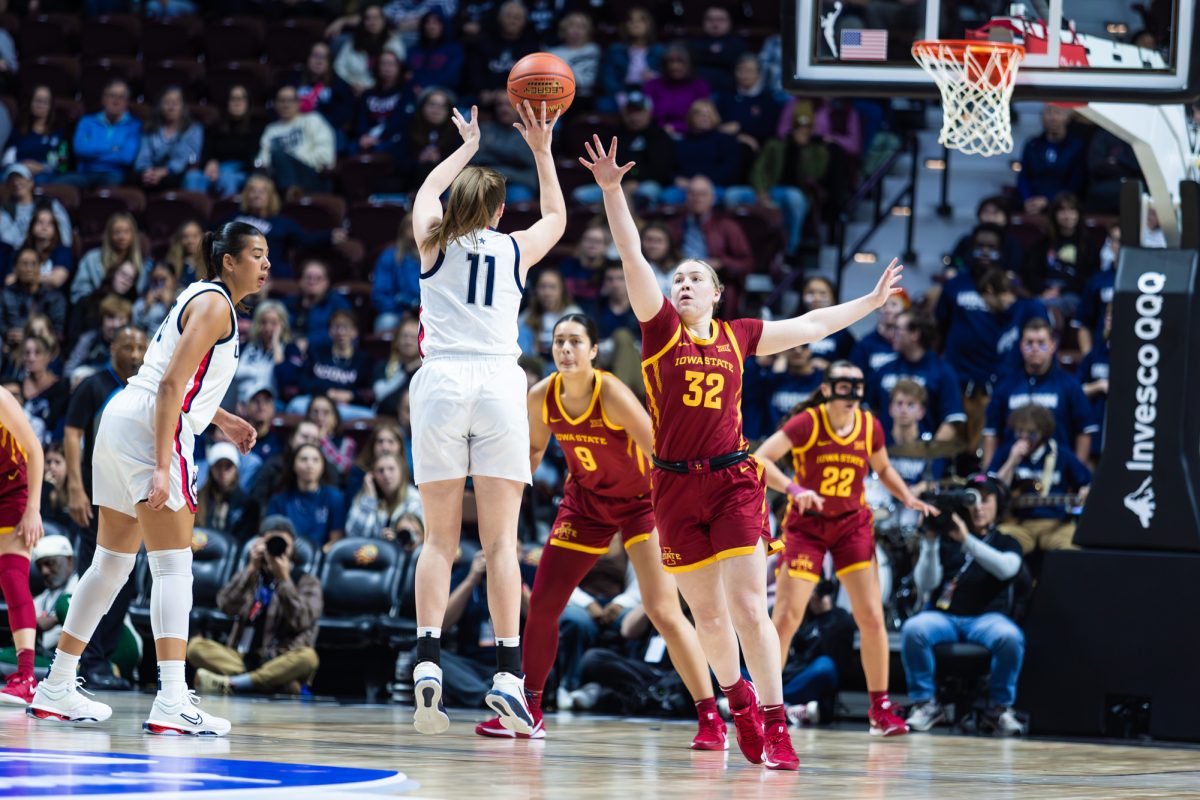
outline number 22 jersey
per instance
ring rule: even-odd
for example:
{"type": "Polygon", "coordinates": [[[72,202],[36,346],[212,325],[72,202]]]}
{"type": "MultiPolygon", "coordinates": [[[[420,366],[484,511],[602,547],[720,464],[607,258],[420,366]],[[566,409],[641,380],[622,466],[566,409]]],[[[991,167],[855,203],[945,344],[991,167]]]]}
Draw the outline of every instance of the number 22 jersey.
{"type": "Polygon", "coordinates": [[[518,315],[524,287],[520,277],[520,249],[512,236],[486,228],[449,243],[431,268],[420,276],[420,352],[426,359],[442,355],[469,356],[519,356],[518,333],[518,315]]]}
{"type": "Polygon", "coordinates": [[[655,456],[662,461],[687,461],[705,459],[749,448],[744,436],[741,409],[743,360],[756,354],[764,323],[757,319],[713,320],[708,338],[700,339],[688,331],[673,306],[664,297],[663,305],[654,318],[643,323],[642,369],[655,435],[655,456]]]}
{"type": "MultiPolygon", "coordinates": [[[[880,422],[870,412],[855,408],[853,427],[845,437],[837,436],[828,419],[824,404],[797,414],[785,423],[782,429],[792,443],[792,455],[796,482],[822,496],[824,503],[821,517],[835,517],[859,510],[866,505],[864,481],[871,471],[869,457],[884,446],[884,433],[880,422]]],[[[792,515],[792,505],[789,501],[788,517],[792,515]]]]}

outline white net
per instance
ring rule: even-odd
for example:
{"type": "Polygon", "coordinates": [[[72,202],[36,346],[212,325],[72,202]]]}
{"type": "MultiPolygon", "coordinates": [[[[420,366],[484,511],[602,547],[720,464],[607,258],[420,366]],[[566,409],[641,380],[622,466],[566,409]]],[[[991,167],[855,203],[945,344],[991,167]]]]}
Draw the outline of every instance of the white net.
{"type": "Polygon", "coordinates": [[[915,59],[936,82],[941,93],[944,115],[939,142],[948,148],[971,154],[989,156],[1011,152],[1013,148],[1010,112],[1010,104],[1019,65],[1024,55],[1023,48],[1012,44],[980,42],[941,41],[922,41],[914,44],[912,51],[915,59]]]}

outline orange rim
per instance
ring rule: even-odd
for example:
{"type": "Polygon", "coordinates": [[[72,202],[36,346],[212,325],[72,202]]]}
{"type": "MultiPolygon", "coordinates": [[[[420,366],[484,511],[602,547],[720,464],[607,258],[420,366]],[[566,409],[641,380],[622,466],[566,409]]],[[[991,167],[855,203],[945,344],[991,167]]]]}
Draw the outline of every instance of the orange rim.
{"type": "Polygon", "coordinates": [[[922,55],[932,59],[944,59],[947,52],[958,63],[962,63],[966,52],[970,51],[982,54],[997,52],[1005,55],[1010,60],[1023,60],[1026,51],[1023,46],[1006,42],[966,40],[922,40],[914,43],[912,49],[913,56],[922,55]]]}

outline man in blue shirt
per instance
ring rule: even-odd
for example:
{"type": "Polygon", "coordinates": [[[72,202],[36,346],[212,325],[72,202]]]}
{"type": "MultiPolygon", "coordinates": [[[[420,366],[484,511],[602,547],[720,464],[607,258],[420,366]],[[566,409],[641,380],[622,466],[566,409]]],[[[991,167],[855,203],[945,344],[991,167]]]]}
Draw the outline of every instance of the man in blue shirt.
{"type": "Polygon", "coordinates": [[[142,124],[129,113],[130,91],[124,80],[116,79],[109,82],[103,90],[101,112],[85,116],[79,121],[73,140],[73,150],[76,162],[76,171],[56,177],[53,182],[66,183],[84,188],[90,188],[120,185],[133,165],[139,149],[142,124]]]}
{"type": "Polygon", "coordinates": [[[1047,208],[1051,199],[1063,192],[1081,193],[1085,171],[1085,154],[1083,141],[1069,131],[1070,113],[1068,109],[1048,104],[1043,109],[1042,118],[1044,130],[1041,134],[1027,141],[1023,150],[1017,189],[1026,214],[1040,214],[1047,208]]]}
{"type": "Polygon", "coordinates": [[[1026,555],[1036,549],[1048,550],[1069,548],[1072,544],[1075,529],[1074,512],[1083,504],[1092,479],[1091,472],[1070,450],[1056,442],[1054,414],[1039,405],[1026,405],[1013,412],[1006,422],[1015,435],[990,461],[989,471],[1015,490],[1014,509],[1016,524],[1005,528],[1006,532],[1019,542],[1026,555]]]}
{"type": "Polygon", "coordinates": [[[1014,439],[1013,431],[1006,429],[1006,421],[1012,412],[1026,405],[1042,406],[1051,412],[1056,424],[1055,436],[1064,449],[1072,449],[1080,461],[1087,460],[1091,447],[1091,436],[1098,431],[1092,420],[1092,410],[1078,379],[1063,370],[1057,363],[1057,345],[1051,325],[1043,319],[1033,318],[1023,325],[1020,343],[1023,369],[999,383],[988,406],[984,430],[983,463],[990,463],[1000,444],[1011,444],[1014,439]]]}
{"type": "Polygon", "coordinates": [[[966,422],[966,417],[962,404],[958,378],[952,367],[930,350],[936,331],[935,322],[926,315],[907,311],[898,318],[894,344],[898,357],[880,368],[867,385],[866,400],[886,431],[893,426],[889,411],[889,397],[898,382],[907,379],[924,388],[928,395],[928,414],[921,426],[923,432],[934,432],[937,440],[953,440],[959,438],[958,426],[966,422]]]}

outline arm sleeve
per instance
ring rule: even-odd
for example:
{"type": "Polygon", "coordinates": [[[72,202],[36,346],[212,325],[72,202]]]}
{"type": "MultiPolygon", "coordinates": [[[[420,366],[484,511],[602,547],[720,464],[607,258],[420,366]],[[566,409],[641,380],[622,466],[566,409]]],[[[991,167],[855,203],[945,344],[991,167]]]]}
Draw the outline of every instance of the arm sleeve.
{"type": "Polygon", "coordinates": [[[1019,572],[1022,562],[1022,558],[1018,553],[1000,550],[989,545],[978,537],[971,535],[963,543],[964,551],[974,557],[981,567],[998,579],[1004,581],[1011,579],[1019,572]]]}
{"type": "Polygon", "coordinates": [[[100,154],[101,148],[97,139],[94,135],[96,122],[89,116],[85,116],[78,123],[73,140],[73,149],[76,156],[90,159],[94,158],[100,154]]]}
{"type": "Polygon", "coordinates": [[[943,579],[943,569],[940,558],[939,540],[922,537],[920,543],[918,560],[913,572],[913,576],[919,596],[924,596],[935,590],[941,583],[943,579]]]}

